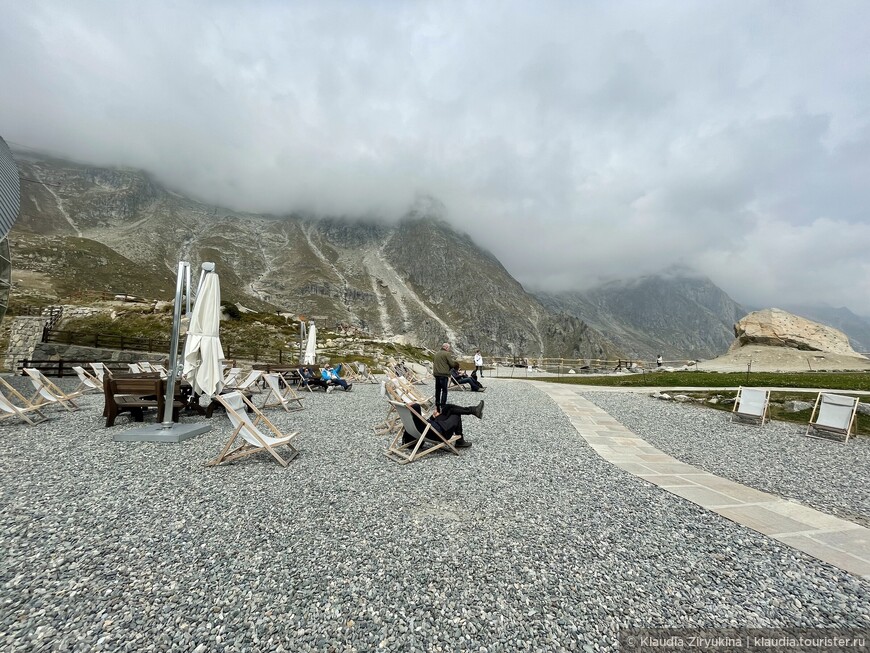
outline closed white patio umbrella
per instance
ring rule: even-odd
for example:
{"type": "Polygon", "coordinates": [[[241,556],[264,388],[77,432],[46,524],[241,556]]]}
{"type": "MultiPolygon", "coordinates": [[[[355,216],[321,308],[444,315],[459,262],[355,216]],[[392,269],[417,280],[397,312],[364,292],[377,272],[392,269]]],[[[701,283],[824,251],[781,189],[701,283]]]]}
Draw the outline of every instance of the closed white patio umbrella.
{"type": "Polygon", "coordinates": [[[311,321],[307,339],[306,348],[303,360],[303,364],[308,365],[314,365],[316,361],[316,325],[311,321]]]}
{"type": "Polygon", "coordinates": [[[184,352],[183,374],[191,384],[195,393],[211,397],[219,393],[223,386],[223,374],[222,365],[224,357],[219,335],[220,317],[220,287],[218,275],[214,272],[206,272],[203,277],[191,316],[184,352]]]}

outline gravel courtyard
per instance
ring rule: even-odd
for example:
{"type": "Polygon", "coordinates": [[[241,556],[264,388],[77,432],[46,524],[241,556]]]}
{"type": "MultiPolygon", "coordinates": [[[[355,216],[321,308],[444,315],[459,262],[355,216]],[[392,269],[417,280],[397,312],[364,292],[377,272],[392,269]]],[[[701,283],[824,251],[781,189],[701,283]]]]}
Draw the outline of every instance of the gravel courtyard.
{"type": "MultiPolygon", "coordinates": [[[[271,408],[267,414],[284,430],[300,430],[300,456],[284,470],[264,454],[218,468],[205,468],[229,436],[229,420],[216,413],[211,432],[181,444],[113,443],[112,435],[133,425],[121,416],[113,429],[102,428],[102,397],[87,397],[77,414],[48,409],[54,420],[31,428],[5,421],[0,426],[6,452],[0,461],[3,484],[0,532],[0,650],[140,651],[575,651],[616,650],[619,629],[634,626],[810,626],[870,630],[869,583],[699,508],[603,461],[585,444],[556,405],[533,384],[495,381],[484,394],[452,392],[450,401],[469,404],[486,399],[483,421],[465,417],[466,435],[474,444],[459,457],[437,453],[411,465],[398,466],[383,455],[388,440],[371,432],[387,411],[377,386],[355,386],[353,393],[305,394],[306,410],[291,414],[271,408]]],[[[676,437],[691,424],[676,417],[673,428],[676,437]]]]}

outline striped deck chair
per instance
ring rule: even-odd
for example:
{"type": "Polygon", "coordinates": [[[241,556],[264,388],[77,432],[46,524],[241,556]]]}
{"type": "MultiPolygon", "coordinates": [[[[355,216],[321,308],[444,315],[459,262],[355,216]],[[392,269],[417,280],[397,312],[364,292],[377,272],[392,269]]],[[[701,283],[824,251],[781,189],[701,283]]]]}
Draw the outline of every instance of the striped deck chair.
{"type": "Polygon", "coordinates": [[[49,418],[41,412],[40,407],[32,404],[4,379],[0,378],[0,384],[2,384],[2,391],[0,391],[0,410],[4,414],[0,414],[0,420],[17,417],[22,421],[30,425],[35,425],[49,418]],[[9,397],[14,397],[21,405],[16,405],[9,397]]]}
{"type": "Polygon", "coordinates": [[[281,387],[282,380],[279,374],[271,373],[262,375],[262,377],[266,384],[267,392],[261,408],[267,408],[277,406],[281,406],[287,412],[303,409],[302,400],[289,384],[285,383],[283,390],[281,387]]]}
{"type": "Polygon", "coordinates": [[[759,425],[764,425],[765,421],[769,421],[769,405],[770,391],[765,389],[753,388],[747,388],[740,386],[738,391],[731,414],[731,422],[736,418],[743,421],[755,422],[759,425]]]}
{"type": "Polygon", "coordinates": [[[81,392],[69,393],[65,393],[38,370],[34,368],[24,368],[24,372],[30,377],[30,380],[35,389],[35,393],[31,398],[28,403],[39,406],[49,403],[60,405],[65,409],[69,411],[74,411],[80,408],[73,400],[81,395],[81,392]]]}
{"type": "Polygon", "coordinates": [[[820,392],[815,404],[805,436],[829,439],[836,439],[847,442],[855,425],[859,399],[856,397],[820,392]]]}
{"type": "Polygon", "coordinates": [[[228,442],[216,459],[206,464],[210,466],[215,466],[261,452],[268,452],[282,467],[286,467],[299,453],[291,441],[299,433],[284,434],[270,421],[241,392],[232,392],[227,394],[215,395],[214,399],[223,405],[234,429],[228,442]],[[290,450],[283,458],[277,449],[285,445],[290,450]],[[252,421],[249,411],[256,416],[252,421]]]}

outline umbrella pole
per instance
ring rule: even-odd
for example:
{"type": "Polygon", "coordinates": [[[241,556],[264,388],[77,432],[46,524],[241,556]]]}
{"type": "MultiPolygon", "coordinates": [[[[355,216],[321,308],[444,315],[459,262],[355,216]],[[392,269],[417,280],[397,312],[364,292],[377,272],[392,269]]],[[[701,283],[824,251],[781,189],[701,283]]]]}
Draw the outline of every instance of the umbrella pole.
{"type": "Polygon", "coordinates": [[[172,416],[174,400],[174,390],[177,377],[178,361],[178,350],[183,289],[186,293],[188,303],[190,299],[190,266],[189,262],[181,261],[178,267],[176,291],[170,349],[170,364],[166,390],[163,420],[160,428],[171,429],[173,425],[172,416]]]}
{"type": "Polygon", "coordinates": [[[181,260],[178,266],[174,311],[170,350],[170,363],[167,381],[163,421],[162,423],[124,431],[114,435],[113,440],[119,442],[139,441],[173,443],[177,443],[208,431],[212,428],[206,424],[175,424],[172,420],[175,386],[178,374],[178,348],[183,296],[186,294],[188,313],[190,313],[190,263],[181,260]]]}

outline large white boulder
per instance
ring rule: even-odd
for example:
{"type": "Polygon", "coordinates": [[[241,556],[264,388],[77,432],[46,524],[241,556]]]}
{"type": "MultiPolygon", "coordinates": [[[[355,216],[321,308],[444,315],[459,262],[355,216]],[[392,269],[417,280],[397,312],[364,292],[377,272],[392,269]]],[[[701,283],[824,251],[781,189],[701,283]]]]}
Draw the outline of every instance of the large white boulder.
{"type": "Polygon", "coordinates": [[[760,345],[791,348],[803,351],[817,351],[852,356],[858,356],[849,343],[848,337],[837,329],[817,323],[776,308],[770,308],[750,313],[735,324],[734,329],[736,339],[729,351],[733,351],[748,345],[760,345]]]}

